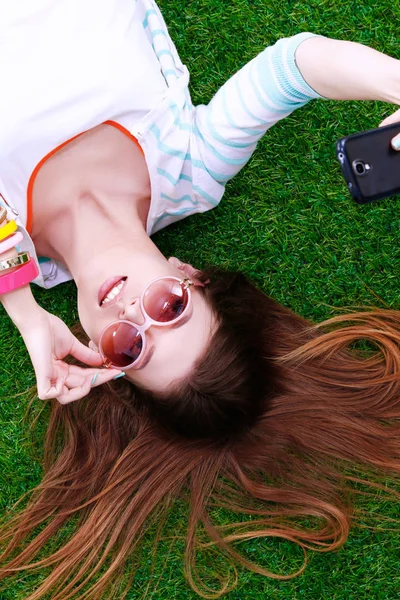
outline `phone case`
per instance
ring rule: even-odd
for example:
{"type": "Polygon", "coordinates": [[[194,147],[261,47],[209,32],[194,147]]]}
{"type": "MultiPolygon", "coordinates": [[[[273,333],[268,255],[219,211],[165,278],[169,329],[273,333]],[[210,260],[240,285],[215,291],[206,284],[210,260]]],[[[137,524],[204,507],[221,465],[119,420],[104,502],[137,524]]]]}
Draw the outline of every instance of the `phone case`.
{"type": "Polygon", "coordinates": [[[400,193],[400,151],[393,150],[391,146],[391,140],[400,130],[400,122],[386,126],[362,132],[342,138],[337,142],[336,149],[338,159],[349,190],[354,200],[358,203],[363,204],[400,193]]]}

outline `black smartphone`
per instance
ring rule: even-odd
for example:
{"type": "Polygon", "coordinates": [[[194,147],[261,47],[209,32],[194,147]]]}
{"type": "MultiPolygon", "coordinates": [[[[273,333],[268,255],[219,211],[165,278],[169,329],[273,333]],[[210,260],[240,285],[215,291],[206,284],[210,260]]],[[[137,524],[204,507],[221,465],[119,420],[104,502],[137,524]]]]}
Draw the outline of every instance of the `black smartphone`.
{"type": "Polygon", "coordinates": [[[400,194],[400,151],[395,151],[391,146],[391,139],[400,132],[400,122],[390,125],[354,134],[343,138],[338,141],[336,147],[337,156],[348,188],[354,200],[358,203],[364,204],[393,195],[400,194]]]}

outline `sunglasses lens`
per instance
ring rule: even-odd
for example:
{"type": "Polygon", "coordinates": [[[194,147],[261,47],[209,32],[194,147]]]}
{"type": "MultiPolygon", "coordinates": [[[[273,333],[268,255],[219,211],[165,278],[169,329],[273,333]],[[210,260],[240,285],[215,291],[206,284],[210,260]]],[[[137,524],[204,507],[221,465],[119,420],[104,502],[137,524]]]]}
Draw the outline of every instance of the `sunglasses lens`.
{"type": "Polygon", "coordinates": [[[110,362],[114,367],[126,367],[136,361],[141,353],[143,345],[143,339],[141,335],[134,325],[121,321],[115,323],[111,323],[103,332],[100,342],[100,348],[103,354],[110,362]]]}
{"type": "Polygon", "coordinates": [[[167,278],[156,281],[150,285],[143,297],[143,305],[146,312],[152,320],[159,322],[169,322],[178,318],[188,305],[189,297],[188,292],[180,282],[176,280],[167,278]]]}

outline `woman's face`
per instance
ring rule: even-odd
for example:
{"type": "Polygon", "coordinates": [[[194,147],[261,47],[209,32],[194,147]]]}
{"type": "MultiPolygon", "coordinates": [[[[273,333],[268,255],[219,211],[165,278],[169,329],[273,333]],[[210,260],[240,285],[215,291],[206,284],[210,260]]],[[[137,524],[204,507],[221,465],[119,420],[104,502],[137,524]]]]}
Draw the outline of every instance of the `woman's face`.
{"type": "MultiPolygon", "coordinates": [[[[81,277],[78,283],[78,308],[81,324],[93,343],[97,346],[101,333],[108,324],[119,319],[129,320],[140,325],[144,324],[145,318],[140,306],[140,296],[151,281],[159,277],[170,276],[182,278],[188,275],[176,266],[180,263],[175,259],[167,260],[163,257],[135,254],[135,261],[129,261],[127,256],[122,262],[118,252],[118,261],[113,262],[112,251],[107,253],[107,265],[102,261],[97,261],[95,267],[90,269],[90,276],[81,277]],[[126,278],[121,292],[109,303],[99,304],[99,291],[105,282],[115,277],[116,284],[122,277],[126,278]]],[[[205,351],[215,328],[215,319],[199,288],[191,286],[192,311],[188,311],[190,318],[184,318],[175,325],[159,327],[151,326],[146,331],[146,350],[133,369],[126,369],[126,378],[152,391],[164,391],[172,382],[183,378],[190,373],[196,361],[205,351]]]]}

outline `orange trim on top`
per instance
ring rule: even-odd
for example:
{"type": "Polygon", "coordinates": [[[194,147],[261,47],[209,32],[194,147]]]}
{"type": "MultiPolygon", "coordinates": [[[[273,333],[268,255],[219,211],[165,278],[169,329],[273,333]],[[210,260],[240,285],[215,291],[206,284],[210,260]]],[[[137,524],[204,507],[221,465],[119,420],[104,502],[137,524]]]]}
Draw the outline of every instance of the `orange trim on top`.
{"type": "Polygon", "coordinates": [[[107,120],[102,124],[107,124],[113,126],[124,134],[132,141],[135,143],[143,155],[145,155],[144,154],[143,150],[136,137],[131,134],[126,128],[117,122],[111,120],[107,120]]]}
{"type": "MultiPolygon", "coordinates": [[[[76,135],[59,145],[42,158],[33,170],[28,182],[27,191],[27,219],[26,228],[29,234],[31,232],[33,219],[32,210],[32,198],[34,182],[40,170],[48,159],[65,146],[87,132],[85,131],[76,135]]],[[[137,139],[124,127],[115,121],[108,120],[102,123],[103,124],[111,125],[126,135],[130,140],[134,142],[143,154],[144,153],[137,139]]]]}
{"type": "Polygon", "coordinates": [[[32,224],[32,198],[33,186],[36,178],[39,171],[47,160],[52,156],[59,150],[77,138],[85,132],[81,132],[83,133],[78,134],[72,138],[64,142],[58,146],[50,152],[43,158],[40,161],[33,170],[28,183],[27,190],[27,221],[26,228],[29,234],[31,232],[32,224]]]}

